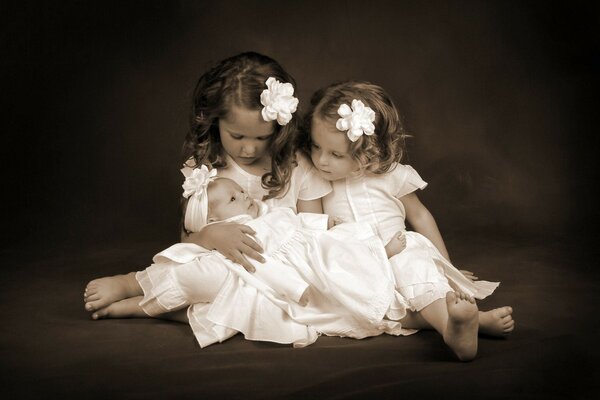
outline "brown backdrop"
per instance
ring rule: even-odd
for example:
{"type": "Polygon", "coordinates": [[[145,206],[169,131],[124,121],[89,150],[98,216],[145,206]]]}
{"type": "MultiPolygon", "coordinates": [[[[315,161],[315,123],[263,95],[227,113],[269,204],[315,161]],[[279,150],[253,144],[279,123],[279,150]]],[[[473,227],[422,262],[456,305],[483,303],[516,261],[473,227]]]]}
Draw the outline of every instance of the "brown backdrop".
{"type": "Polygon", "coordinates": [[[594,96],[597,92],[599,64],[597,18],[590,4],[573,2],[549,6],[545,2],[427,1],[334,1],[279,2],[275,1],[214,2],[170,1],[84,2],[18,2],[2,5],[2,111],[3,117],[2,176],[7,193],[2,197],[9,228],[4,230],[5,244],[38,239],[56,245],[128,239],[134,241],[149,238],[170,242],[177,239],[180,149],[186,129],[191,90],[198,76],[210,63],[241,51],[253,50],[269,54],[281,62],[299,81],[298,92],[304,106],[312,91],[331,82],[348,78],[372,80],[391,92],[413,137],[406,162],[412,164],[431,185],[421,196],[440,222],[442,231],[489,229],[540,237],[558,232],[579,232],[599,215],[589,195],[598,179],[595,157],[598,140],[594,96]]]}

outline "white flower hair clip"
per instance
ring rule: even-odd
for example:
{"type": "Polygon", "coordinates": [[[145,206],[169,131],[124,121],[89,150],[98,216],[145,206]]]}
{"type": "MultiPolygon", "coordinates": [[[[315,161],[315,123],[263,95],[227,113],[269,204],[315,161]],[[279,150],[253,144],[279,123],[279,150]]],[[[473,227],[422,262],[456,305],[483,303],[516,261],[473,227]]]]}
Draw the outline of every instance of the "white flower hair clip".
{"type": "Polygon", "coordinates": [[[294,92],[294,86],[290,83],[282,83],[273,77],[269,77],[266,81],[267,89],[263,90],[260,97],[261,103],[264,106],[261,112],[263,119],[268,122],[269,121],[277,120],[278,124],[283,126],[290,122],[292,118],[292,114],[296,111],[298,103],[298,99],[293,96],[294,92]]]}
{"type": "Polygon", "coordinates": [[[373,135],[374,133],[375,127],[373,123],[375,120],[375,112],[370,107],[366,106],[359,100],[354,99],[351,107],[346,104],[342,104],[338,109],[338,114],[341,118],[336,121],[336,128],[341,131],[347,131],[348,138],[353,142],[359,139],[363,134],[368,135],[373,135]]]}
{"type": "Polygon", "coordinates": [[[182,186],[183,190],[183,197],[188,198],[184,220],[184,225],[187,230],[193,232],[198,232],[207,224],[208,204],[208,200],[207,189],[210,182],[214,181],[217,177],[217,168],[210,170],[204,165],[199,168],[194,168],[190,174],[188,168],[181,169],[186,178],[182,186]]]}

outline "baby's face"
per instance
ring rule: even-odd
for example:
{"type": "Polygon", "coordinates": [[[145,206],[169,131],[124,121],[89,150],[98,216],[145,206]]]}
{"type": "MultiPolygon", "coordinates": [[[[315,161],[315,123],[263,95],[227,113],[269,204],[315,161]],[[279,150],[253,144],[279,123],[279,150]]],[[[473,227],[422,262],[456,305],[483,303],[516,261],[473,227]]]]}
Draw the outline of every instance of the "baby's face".
{"type": "Polygon", "coordinates": [[[335,123],[315,117],[313,117],[311,129],[311,158],[314,165],[322,178],[330,181],[334,181],[345,178],[351,175],[359,169],[358,163],[352,156],[350,152],[350,142],[345,133],[340,131],[335,127],[335,123]]]}
{"type": "Polygon", "coordinates": [[[257,218],[259,209],[257,203],[235,182],[226,178],[218,178],[208,186],[208,221],[212,222],[224,220],[239,215],[249,215],[253,218],[257,218]]]}

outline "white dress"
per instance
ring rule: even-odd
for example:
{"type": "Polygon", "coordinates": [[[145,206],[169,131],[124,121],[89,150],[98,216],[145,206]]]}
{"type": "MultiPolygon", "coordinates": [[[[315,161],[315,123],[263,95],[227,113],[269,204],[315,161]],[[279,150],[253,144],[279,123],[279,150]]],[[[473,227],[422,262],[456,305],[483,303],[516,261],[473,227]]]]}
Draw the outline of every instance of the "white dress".
{"type": "MultiPolygon", "coordinates": [[[[295,214],[290,208],[275,208],[269,211],[263,203],[261,215],[255,219],[245,216],[233,218],[236,222],[246,224],[254,229],[264,249],[265,264],[253,261],[256,271],[253,275],[215,251],[209,252],[192,244],[176,244],[154,257],[155,264],[146,270],[147,281],[141,281],[146,298],[158,293],[165,311],[181,308],[181,292],[172,284],[170,271],[178,271],[177,264],[195,263],[197,269],[208,263],[213,270],[220,269],[223,273],[222,281],[213,301],[207,304],[197,303],[188,308],[188,317],[196,338],[202,347],[225,340],[237,332],[242,332],[247,339],[287,343],[300,347],[313,343],[320,334],[359,338],[387,333],[398,335],[412,332],[401,328],[400,323],[383,319],[395,298],[393,277],[383,245],[368,224],[354,223],[344,224],[327,231],[327,216],[320,214],[295,214]],[[307,303],[298,303],[304,295],[307,303]]],[[[185,285],[203,285],[202,276],[191,273],[186,278],[185,285]]]]}
{"type": "MultiPolygon", "coordinates": [[[[369,224],[386,245],[397,231],[406,231],[405,221],[405,208],[400,198],[419,189],[425,188],[427,184],[411,166],[398,164],[389,173],[378,175],[368,175],[332,182],[333,191],[323,199],[324,212],[332,216],[336,216],[347,222],[363,222],[369,224]]],[[[428,239],[416,232],[406,232],[407,248],[390,259],[398,291],[408,303],[412,311],[419,311],[436,300],[442,298],[455,287],[479,299],[485,298],[495,290],[499,283],[481,281],[471,282],[446,259],[428,239]]],[[[398,312],[401,316],[403,312],[399,307],[398,312]]]]}

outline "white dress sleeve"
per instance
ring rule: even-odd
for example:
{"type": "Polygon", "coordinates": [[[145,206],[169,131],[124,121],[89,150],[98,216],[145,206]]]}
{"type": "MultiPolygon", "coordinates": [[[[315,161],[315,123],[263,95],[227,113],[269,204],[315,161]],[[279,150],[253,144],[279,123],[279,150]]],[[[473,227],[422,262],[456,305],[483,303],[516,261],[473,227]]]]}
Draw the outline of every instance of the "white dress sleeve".
{"type": "Polygon", "coordinates": [[[332,191],[331,184],[323,178],[319,176],[312,163],[304,154],[299,152],[296,154],[298,165],[293,173],[298,174],[294,177],[300,181],[293,183],[299,186],[298,196],[298,200],[302,200],[306,201],[318,199],[323,197],[332,191]]]}
{"type": "Polygon", "coordinates": [[[423,189],[427,186],[427,182],[422,179],[415,169],[414,169],[409,165],[398,164],[395,169],[390,172],[389,173],[393,181],[394,197],[398,199],[419,189],[423,189]]]}
{"type": "Polygon", "coordinates": [[[329,217],[327,214],[307,213],[302,212],[297,214],[303,227],[307,229],[322,231],[326,231],[328,228],[328,223],[329,217]]]}

